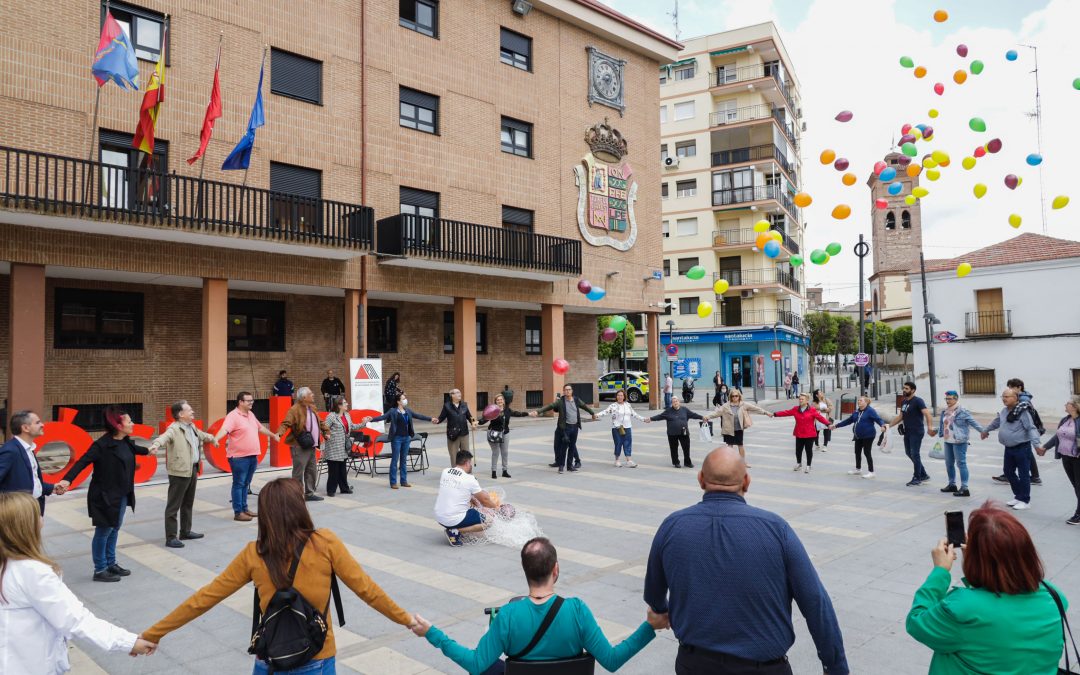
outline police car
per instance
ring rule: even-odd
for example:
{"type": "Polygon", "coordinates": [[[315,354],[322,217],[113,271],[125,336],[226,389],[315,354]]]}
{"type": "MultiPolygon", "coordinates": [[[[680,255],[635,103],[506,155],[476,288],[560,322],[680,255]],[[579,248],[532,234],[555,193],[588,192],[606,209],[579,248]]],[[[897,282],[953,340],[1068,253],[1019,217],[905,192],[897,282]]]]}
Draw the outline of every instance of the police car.
{"type": "MultiPolygon", "coordinates": [[[[641,371],[627,371],[627,397],[630,402],[639,402],[647,398],[649,391],[648,374],[641,371]]],[[[600,399],[610,398],[614,399],[617,391],[623,388],[623,371],[614,371],[601,376],[598,381],[598,395],[600,399]]]]}

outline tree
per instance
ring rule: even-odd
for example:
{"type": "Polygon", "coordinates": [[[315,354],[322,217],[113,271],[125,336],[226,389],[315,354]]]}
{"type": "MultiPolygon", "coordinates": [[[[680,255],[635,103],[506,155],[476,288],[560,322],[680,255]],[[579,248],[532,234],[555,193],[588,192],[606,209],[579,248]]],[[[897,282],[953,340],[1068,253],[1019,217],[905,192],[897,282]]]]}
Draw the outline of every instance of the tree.
{"type": "Polygon", "coordinates": [[[895,329],[892,334],[893,348],[899,353],[903,355],[905,371],[907,366],[908,355],[912,354],[914,345],[913,338],[913,330],[912,326],[902,326],[895,329]]]}
{"type": "Polygon", "coordinates": [[[870,324],[864,325],[864,348],[867,353],[873,353],[874,347],[874,338],[875,332],[877,337],[877,354],[884,354],[888,352],[892,346],[892,329],[886,324],[880,321],[870,324]]]}
{"type": "Polygon", "coordinates": [[[857,350],[857,329],[855,323],[850,317],[844,316],[836,317],[837,329],[837,336],[835,342],[836,349],[835,354],[835,368],[837,380],[837,388],[842,388],[840,362],[840,355],[854,354],[857,350]]]}
{"type": "Polygon", "coordinates": [[[621,335],[611,342],[606,342],[601,339],[601,335],[604,329],[609,327],[614,316],[606,315],[597,318],[597,336],[598,352],[597,357],[604,360],[621,359],[623,351],[623,344],[625,340],[627,353],[634,348],[635,341],[635,328],[628,320],[626,326],[621,335]]]}
{"type": "Polygon", "coordinates": [[[809,340],[808,352],[809,358],[810,387],[812,391],[815,386],[814,379],[816,356],[820,354],[828,354],[835,350],[835,341],[837,333],[837,326],[836,319],[830,314],[823,312],[812,312],[804,316],[804,327],[809,340]]]}

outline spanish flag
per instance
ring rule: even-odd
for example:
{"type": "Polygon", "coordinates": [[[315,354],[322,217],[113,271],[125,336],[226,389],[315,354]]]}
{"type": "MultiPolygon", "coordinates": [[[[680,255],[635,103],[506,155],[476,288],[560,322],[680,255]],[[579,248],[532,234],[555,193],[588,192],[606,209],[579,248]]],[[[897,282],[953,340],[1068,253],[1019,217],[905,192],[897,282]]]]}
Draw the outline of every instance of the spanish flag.
{"type": "Polygon", "coordinates": [[[164,79],[166,34],[168,25],[166,22],[162,37],[162,47],[157,65],[151,76],[141,105],[139,123],[133,139],[133,147],[147,154],[152,154],[154,150],[154,138],[156,121],[158,117],[161,105],[165,98],[164,79]]]}

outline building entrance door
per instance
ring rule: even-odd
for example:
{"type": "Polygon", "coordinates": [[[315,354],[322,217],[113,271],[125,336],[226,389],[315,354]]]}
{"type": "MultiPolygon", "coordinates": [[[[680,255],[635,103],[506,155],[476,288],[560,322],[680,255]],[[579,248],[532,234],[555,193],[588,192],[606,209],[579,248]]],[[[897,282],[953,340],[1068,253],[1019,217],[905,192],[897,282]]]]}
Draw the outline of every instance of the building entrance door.
{"type": "Polygon", "coordinates": [[[728,359],[730,375],[729,382],[729,387],[736,387],[748,391],[753,383],[752,355],[730,355],[728,359]]]}

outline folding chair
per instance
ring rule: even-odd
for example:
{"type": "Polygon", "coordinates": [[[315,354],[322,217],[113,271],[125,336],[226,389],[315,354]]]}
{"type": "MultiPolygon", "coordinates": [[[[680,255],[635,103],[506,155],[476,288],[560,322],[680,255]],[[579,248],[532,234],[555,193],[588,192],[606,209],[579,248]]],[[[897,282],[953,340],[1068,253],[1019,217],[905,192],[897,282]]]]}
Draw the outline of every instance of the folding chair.
{"type": "Polygon", "coordinates": [[[368,460],[373,453],[373,444],[370,436],[366,435],[362,431],[350,432],[350,451],[345,461],[347,471],[352,471],[356,478],[362,473],[371,473],[368,460]]]}
{"type": "Polygon", "coordinates": [[[387,474],[388,470],[380,472],[377,467],[379,461],[384,461],[389,462],[392,458],[392,451],[389,434],[381,434],[375,439],[375,443],[382,443],[382,450],[376,454],[373,452],[368,457],[368,462],[370,469],[370,475],[374,476],[380,473],[387,474]]]}
{"type": "Polygon", "coordinates": [[[428,436],[428,432],[420,432],[411,439],[408,451],[408,457],[410,464],[410,470],[414,471],[420,470],[422,474],[426,474],[426,469],[430,467],[430,463],[426,447],[426,443],[428,436]],[[415,447],[416,442],[419,442],[419,446],[415,447]]]}
{"type": "Polygon", "coordinates": [[[322,476],[328,473],[328,469],[327,460],[320,457],[317,462],[317,473],[314,488],[317,490],[322,480],[322,476]]]}

